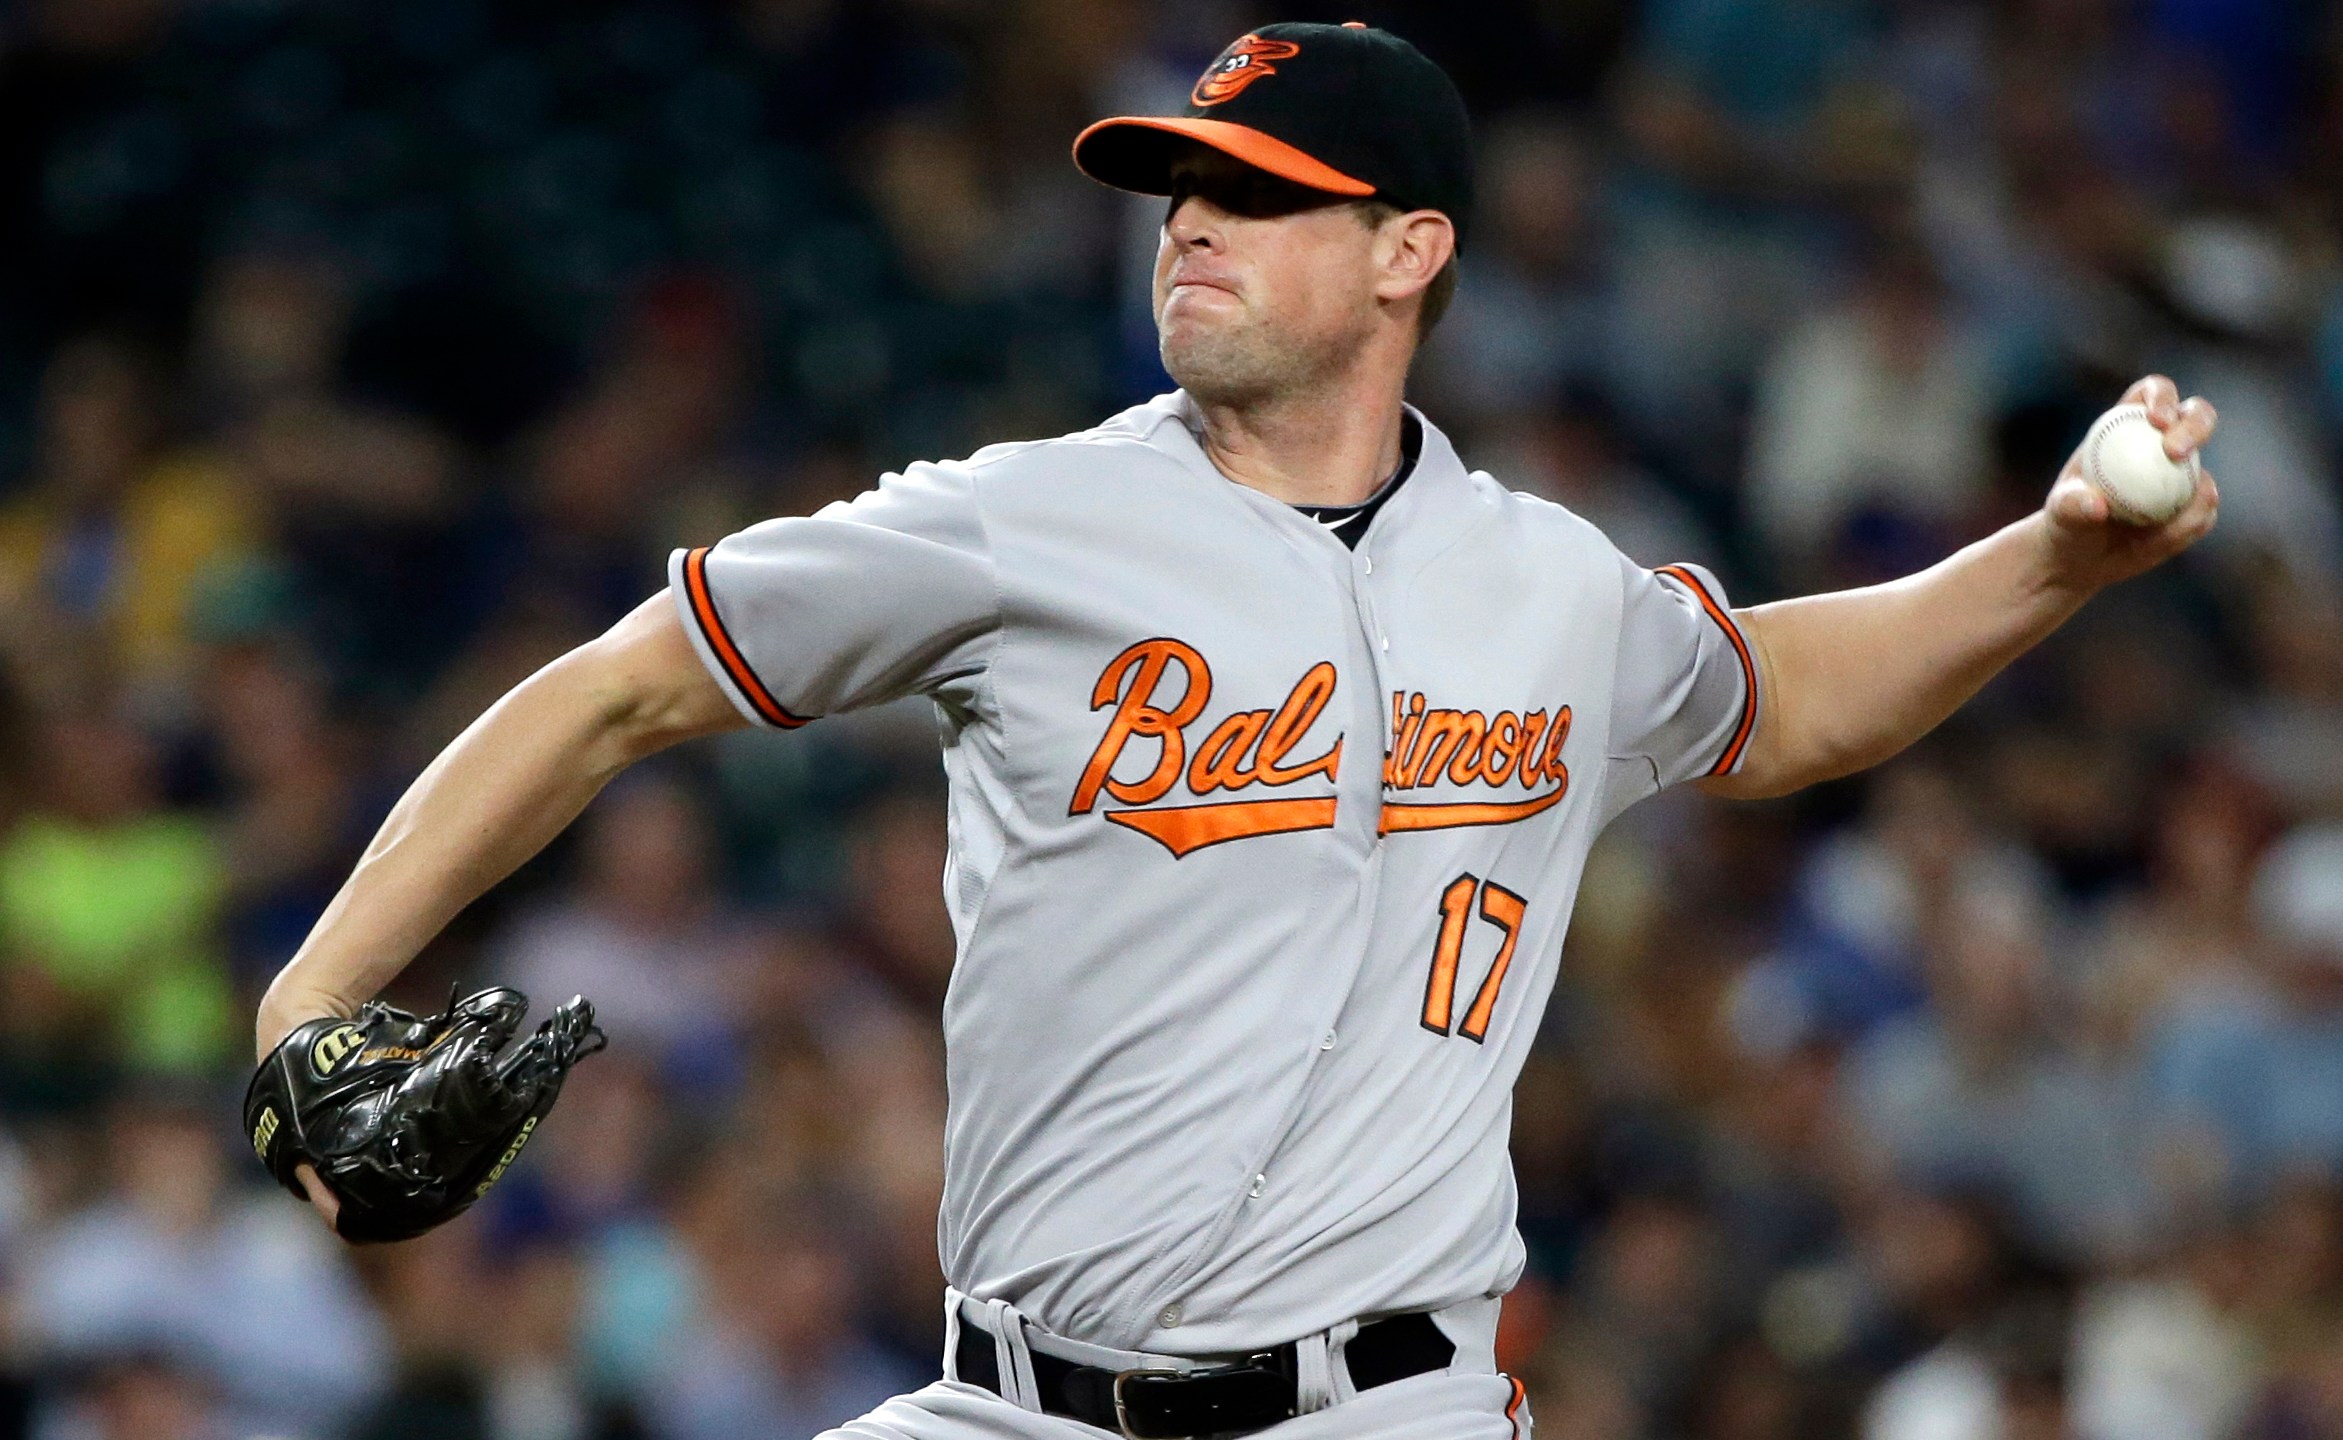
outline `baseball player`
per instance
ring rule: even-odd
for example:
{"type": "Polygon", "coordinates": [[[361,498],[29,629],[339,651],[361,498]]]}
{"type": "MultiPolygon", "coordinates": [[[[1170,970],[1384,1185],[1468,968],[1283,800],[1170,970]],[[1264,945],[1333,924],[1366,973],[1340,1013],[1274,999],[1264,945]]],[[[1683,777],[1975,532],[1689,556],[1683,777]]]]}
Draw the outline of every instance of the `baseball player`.
{"type": "MultiPolygon", "coordinates": [[[[1102,120],[1075,141],[1075,163],[1105,184],[1169,198],[1152,290],[1164,365],[1181,388],[1078,433],[905,468],[857,499],[674,555],[669,590],[501,699],[420,777],[262,1007],[262,1051],[298,1024],[352,1012],[460,909],[548,842],[623,767],[669,744],[748,724],[781,728],[915,693],[934,701],[951,798],[945,893],[960,945],[948,999],[943,1379],[833,1432],[866,1440],[1079,1440],[1083,1435],[1494,1438],[1528,1433],[1522,1389],[1493,1362],[1498,1304],[1523,1267],[1507,1148],[1510,1091],[1550,994],[1586,853],[1607,822],[1639,799],[1688,780],[1722,796],[1771,796],[1882,761],[1922,735],[2099,589],[2180,552],[2214,523],[2212,482],[2163,526],[2122,525],[2069,462],[2040,512],[1902,582],[1736,611],[1698,567],[1639,568],[1576,515],[1472,470],[1402,392],[1412,353],[1446,297],[1472,200],[1468,118],[1449,78],[1401,39],[1363,26],[1283,24],[1243,36],[1210,65],[1181,116],[1102,120]]],[[[2212,434],[2213,410],[2156,377],[2132,387],[2178,458],[2212,434]]],[[[331,1222],[337,1197],[311,1173],[303,1182],[331,1222]]]]}

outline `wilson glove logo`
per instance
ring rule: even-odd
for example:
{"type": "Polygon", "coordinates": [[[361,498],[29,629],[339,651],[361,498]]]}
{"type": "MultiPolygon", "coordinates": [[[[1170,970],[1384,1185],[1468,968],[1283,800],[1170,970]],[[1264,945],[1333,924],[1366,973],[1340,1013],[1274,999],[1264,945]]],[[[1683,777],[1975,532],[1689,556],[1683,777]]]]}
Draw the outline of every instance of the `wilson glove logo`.
{"type": "Polygon", "coordinates": [[[539,1117],[533,1115],[527,1119],[486,1177],[477,1184],[472,1193],[474,1199],[481,1197],[500,1179],[529,1140],[538,1123],[539,1117]]]}
{"type": "Polygon", "coordinates": [[[262,1111],[251,1137],[253,1146],[258,1157],[265,1163],[268,1158],[268,1149],[281,1123],[272,1105],[262,1111]]]}
{"type": "Polygon", "coordinates": [[[313,1072],[319,1078],[326,1078],[353,1052],[363,1044],[363,1032],[353,1024],[342,1024],[328,1031],[313,1043],[310,1053],[310,1061],[313,1072]]]}

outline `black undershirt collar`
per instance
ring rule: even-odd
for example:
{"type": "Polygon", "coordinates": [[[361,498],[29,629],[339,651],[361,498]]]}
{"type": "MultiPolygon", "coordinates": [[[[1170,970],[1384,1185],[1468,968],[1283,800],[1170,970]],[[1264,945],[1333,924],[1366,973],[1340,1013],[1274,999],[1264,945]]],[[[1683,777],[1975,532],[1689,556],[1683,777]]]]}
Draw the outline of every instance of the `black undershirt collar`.
{"type": "Polygon", "coordinates": [[[1369,499],[1355,505],[1294,505],[1296,510],[1319,523],[1349,548],[1354,549],[1371,524],[1373,516],[1411,475],[1421,453],[1423,432],[1415,415],[1402,412],[1402,458],[1396,470],[1369,499]]]}

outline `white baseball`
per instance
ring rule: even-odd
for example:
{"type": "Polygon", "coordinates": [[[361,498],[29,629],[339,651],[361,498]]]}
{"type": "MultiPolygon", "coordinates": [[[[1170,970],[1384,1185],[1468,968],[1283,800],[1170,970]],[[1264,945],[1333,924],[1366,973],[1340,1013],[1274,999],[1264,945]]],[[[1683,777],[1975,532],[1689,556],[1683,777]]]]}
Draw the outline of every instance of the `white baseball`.
{"type": "Polygon", "coordinates": [[[2198,456],[2193,450],[2184,462],[2173,461],[2164,449],[2163,433],[2149,421],[2144,406],[2126,404],[2109,410],[2092,425],[2082,443],[2078,457],[2083,476],[2107,498],[2113,516],[2139,526],[2167,522],[2185,506],[2195,491],[2200,471],[2198,456]]]}

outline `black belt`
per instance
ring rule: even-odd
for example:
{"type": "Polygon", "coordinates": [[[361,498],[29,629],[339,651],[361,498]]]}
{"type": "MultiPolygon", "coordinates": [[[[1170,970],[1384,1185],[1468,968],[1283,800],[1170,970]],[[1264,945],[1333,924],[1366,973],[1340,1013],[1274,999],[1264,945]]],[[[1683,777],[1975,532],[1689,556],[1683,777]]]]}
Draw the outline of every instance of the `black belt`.
{"type": "MultiPolygon", "coordinates": [[[[1156,1370],[1117,1371],[1077,1364],[1032,1350],[1031,1360],[1042,1411],[1137,1440],[1190,1440],[1248,1434],[1297,1415],[1296,1346],[1290,1342],[1232,1363],[1188,1371],[1156,1370]]],[[[1361,1392],[1419,1374],[1446,1369],[1456,1348],[1426,1313],[1412,1313],[1362,1325],[1343,1353],[1354,1389],[1361,1392]]],[[[955,1353],[958,1379],[1003,1395],[994,1337],[963,1320],[955,1353]]]]}

